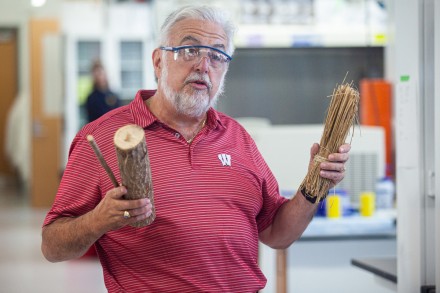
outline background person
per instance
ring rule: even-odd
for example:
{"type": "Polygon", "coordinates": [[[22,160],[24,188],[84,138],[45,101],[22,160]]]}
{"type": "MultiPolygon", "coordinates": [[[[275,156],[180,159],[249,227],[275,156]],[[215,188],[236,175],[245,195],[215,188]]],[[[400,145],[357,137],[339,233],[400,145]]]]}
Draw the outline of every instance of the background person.
{"type": "Polygon", "coordinates": [[[115,93],[110,90],[106,73],[102,64],[100,61],[95,61],[92,66],[91,72],[92,72],[93,83],[93,87],[92,91],[88,96],[86,101],[86,105],[87,117],[89,123],[97,119],[106,113],[121,106],[121,102],[119,98],[115,93]]]}

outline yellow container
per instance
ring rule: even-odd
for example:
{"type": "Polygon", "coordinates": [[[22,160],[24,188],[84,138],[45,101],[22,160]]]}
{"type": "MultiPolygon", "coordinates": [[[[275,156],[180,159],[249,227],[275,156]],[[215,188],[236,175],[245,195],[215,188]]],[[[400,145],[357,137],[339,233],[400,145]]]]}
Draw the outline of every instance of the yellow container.
{"type": "Polygon", "coordinates": [[[362,216],[369,217],[373,215],[375,211],[375,193],[373,192],[364,192],[360,194],[360,215],[362,216]]]}
{"type": "Polygon", "coordinates": [[[335,194],[333,195],[328,195],[326,199],[326,216],[329,218],[340,218],[342,214],[342,209],[341,198],[339,195],[335,194]]]}

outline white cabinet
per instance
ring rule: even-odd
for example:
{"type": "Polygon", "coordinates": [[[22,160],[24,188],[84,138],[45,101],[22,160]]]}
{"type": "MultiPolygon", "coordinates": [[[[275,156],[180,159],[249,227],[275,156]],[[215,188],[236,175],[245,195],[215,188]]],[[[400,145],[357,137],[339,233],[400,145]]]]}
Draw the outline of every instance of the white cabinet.
{"type": "Polygon", "coordinates": [[[390,282],[389,286],[385,286],[372,274],[352,265],[351,260],[355,258],[382,257],[395,257],[396,253],[396,239],[391,237],[366,237],[359,239],[348,239],[338,240],[332,239],[316,241],[299,241],[293,245],[288,251],[288,292],[312,293],[317,292],[336,293],[345,292],[368,293],[372,292],[377,293],[391,293],[396,292],[395,285],[390,282]]]}
{"type": "Polygon", "coordinates": [[[237,47],[349,47],[382,46],[386,43],[387,33],[387,7],[384,1],[366,0],[344,0],[340,1],[330,0],[274,0],[270,1],[258,0],[240,0],[240,27],[235,42],[237,47]]]}
{"type": "MultiPolygon", "coordinates": [[[[377,282],[381,279],[351,264],[353,259],[366,258],[396,258],[396,228],[394,223],[395,217],[394,211],[376,213],[374,217],[363,217],[356,215],[334,219],[330,219],[322,217],[315,217],[299,240],[286,250],[287,276],[286,284],[287,288],[286,292],[296,292],[307,293],[322,292],[331,293],[348,292],[367,293],[371,292],[380,293],[389,293],[396,292],[395,285],[389,282],[388,286],[383,286],[382,282],[377,282]]],[[[276,251],[260,243],[259,259],[261,268],[267,279],[267,285],[261,292],[265,293],[276,292],[277,274],[276,251]]]]}

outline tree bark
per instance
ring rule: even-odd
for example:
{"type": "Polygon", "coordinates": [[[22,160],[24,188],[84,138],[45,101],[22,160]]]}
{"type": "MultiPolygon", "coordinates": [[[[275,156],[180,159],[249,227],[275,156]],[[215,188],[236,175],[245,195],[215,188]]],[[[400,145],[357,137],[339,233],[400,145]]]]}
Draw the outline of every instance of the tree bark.
{"type": "Polygon", "coordinates": [[[144,130],[140,126],[130,124],[122,127],[117,130],[114,136],[114,141],[122,183],[127,189],[126,199],[136,199],[148,197],[150,200],[153,207],[152,210],[152,214],[145,220],[137,222],[131,226],[136,227],[143,227],[151,224],[154,220],[156,215],[154,202],[153,189],[150,164],[145,138],[144,130]]]}

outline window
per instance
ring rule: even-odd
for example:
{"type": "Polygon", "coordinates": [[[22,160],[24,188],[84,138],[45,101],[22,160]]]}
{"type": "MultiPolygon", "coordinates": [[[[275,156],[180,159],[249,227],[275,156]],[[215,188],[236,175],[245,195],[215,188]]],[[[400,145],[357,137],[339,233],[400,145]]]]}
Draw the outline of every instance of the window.
{"type": "Polygon", "coordinates": [[[143,45],[141,41],[122,41],[120,50],[121,70],[121,98],[125,100],[132,100],[134,97],[137,91],[143,87],[143,68],[144,64],[143,57],[143,45]]]}

